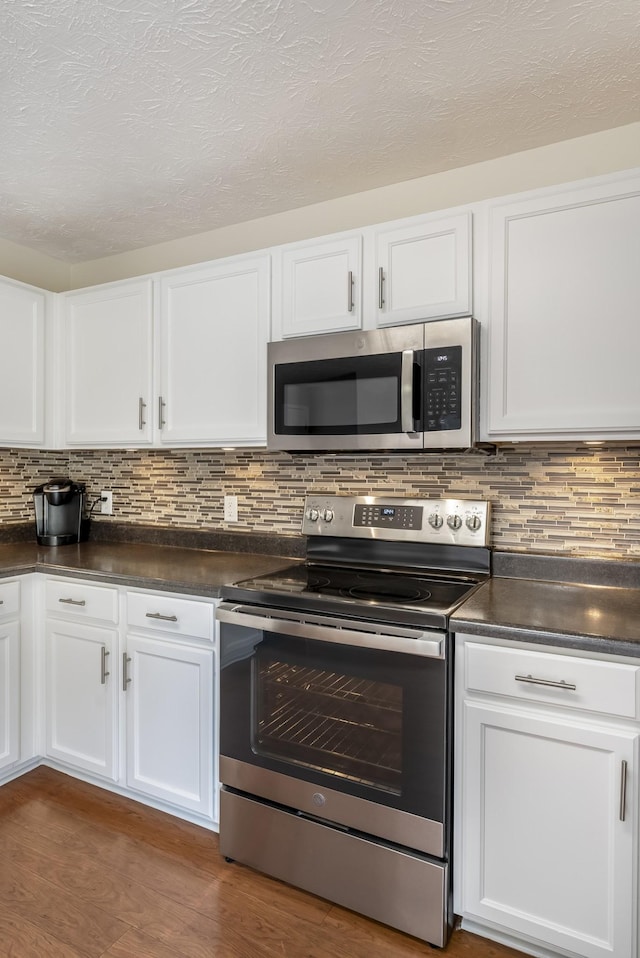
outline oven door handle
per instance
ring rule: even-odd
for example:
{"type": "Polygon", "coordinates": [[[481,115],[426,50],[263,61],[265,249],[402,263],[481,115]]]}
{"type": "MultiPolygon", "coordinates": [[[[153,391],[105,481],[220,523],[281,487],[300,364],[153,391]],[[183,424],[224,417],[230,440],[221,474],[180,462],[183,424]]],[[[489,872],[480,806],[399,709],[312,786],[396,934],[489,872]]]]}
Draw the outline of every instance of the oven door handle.
{"type": "Polygon", "coordinates": [[[216,616],[219,622],[307,639],[375,650],[397,652],[431,658],[445,659],[445,633],[440,631],[425,631],[331,617],[223,602],[216,609],[216,616]]]}

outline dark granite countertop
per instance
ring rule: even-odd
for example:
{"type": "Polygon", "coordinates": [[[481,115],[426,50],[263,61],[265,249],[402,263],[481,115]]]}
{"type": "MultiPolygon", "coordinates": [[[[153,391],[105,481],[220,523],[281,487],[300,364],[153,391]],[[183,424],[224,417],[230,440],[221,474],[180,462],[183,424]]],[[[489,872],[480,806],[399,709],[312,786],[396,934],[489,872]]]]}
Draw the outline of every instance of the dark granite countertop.
{"type": "Polygon", "coordinates": [[[28,542],[0,543],[0,577],[6,577],[17,573],[34,572],[99,579],[114,584],[205,596],[218,597],[223,586],[247,578],[271,572],[289,565],[296,560],[282,556],[210,550],[141,543],[107,542],[91,542],[57,547],[44,547],[28,542]]]}
{"type": "Polygon", "coordinates": [[[640,657],[640,588],[581,584],[494,576],[477,590],[452,616],[452,631],[545,645],[640,657]]]}

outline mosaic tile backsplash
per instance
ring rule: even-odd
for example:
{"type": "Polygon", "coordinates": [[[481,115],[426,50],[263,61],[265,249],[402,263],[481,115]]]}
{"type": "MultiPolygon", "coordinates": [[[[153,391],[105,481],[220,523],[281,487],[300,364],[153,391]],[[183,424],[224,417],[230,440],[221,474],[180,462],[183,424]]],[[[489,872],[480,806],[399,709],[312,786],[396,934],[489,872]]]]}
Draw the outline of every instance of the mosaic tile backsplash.
{"type": "MultiPolygon", "coordinates": [[[[298,534],[303,497],[312,492],[413,496],[483,497],[493,502],[492,543],[495,549],[571,555],[640,558],[640,448],[613,446],[513,446],[501,447],[495,455],[407,456],[292,456],[253,450],[229,452],[207,450],[79,451],[64,453],[0,450],[0,523],[32,519],[31,493],[35,485],[55,475],[68,473],[74,480],[86,482],[90,498],[111,488],[114,502],[113,520],[198,529],[289,534],[298,534]],[[237,494],[239,523],[223,523],[223,495],[237,494]]],[[[96,521],[107,523],[112,519],[99,516],[96,521]]]]}

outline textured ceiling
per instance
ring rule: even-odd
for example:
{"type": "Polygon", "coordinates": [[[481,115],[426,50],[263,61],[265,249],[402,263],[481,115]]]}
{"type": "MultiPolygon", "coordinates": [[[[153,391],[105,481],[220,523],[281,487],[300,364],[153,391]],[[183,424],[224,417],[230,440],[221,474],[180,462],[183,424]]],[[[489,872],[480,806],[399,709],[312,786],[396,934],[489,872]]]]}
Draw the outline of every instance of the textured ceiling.
{"type": "Polygon", "coordinates": [[[627,123],[640,119],[640,0],[3,0],[0,15],[0,236],[73,263],[171,239],[627,123]]]}

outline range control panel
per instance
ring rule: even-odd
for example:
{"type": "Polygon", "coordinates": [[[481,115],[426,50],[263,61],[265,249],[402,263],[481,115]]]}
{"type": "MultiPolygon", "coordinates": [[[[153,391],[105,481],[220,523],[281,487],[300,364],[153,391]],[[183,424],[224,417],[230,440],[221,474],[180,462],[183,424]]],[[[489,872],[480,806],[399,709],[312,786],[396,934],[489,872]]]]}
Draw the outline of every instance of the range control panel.
{"type": "Polygon", "coordinates": [[[306,535],[415,541],[429,543],[488,546],[489,542],[490,503],[483,500],[457,499],[405,499],[393,497],[384,498],[371,496],[355,497],[324,495],[314,495],[306,497],[302,531],[306,535]]]}

